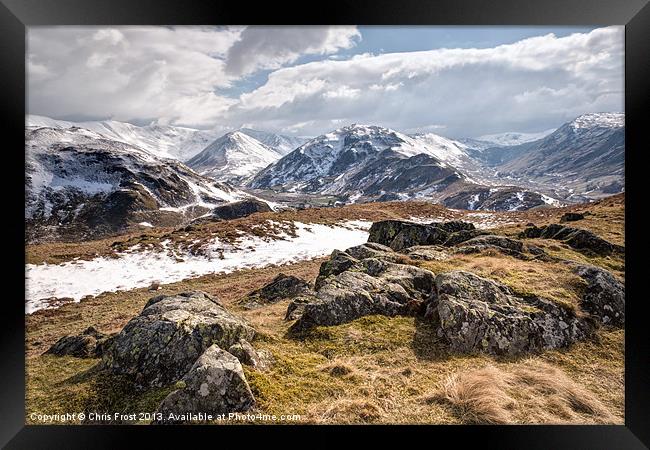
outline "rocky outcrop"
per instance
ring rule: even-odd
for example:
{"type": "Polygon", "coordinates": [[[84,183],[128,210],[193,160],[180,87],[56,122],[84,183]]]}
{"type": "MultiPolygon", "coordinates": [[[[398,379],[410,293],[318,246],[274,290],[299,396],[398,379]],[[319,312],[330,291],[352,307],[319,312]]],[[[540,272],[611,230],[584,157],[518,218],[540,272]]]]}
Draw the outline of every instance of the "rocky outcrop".
{"type": "Polygon", "coordinates": [[[586,281],[587,285],[582,297],[580,307],[584,310],[600,320],[602,323],[620,327],[624,326],[625,320],[625,286],[614,275],[607,271],[598,267],[589,265],[580,265],[574,270],[582,279],[586,281]]]}
{"type": "Polygon", "coordinates": [[[536,238],[560,240],[574,249],[600,255],[606,255],[624,252],[624,247],[609,242],[590,231],[566,226],[559,224],[553,224],[541,227],[529,227],[520,233],[520,237],[525,238],[536,238]]]}
{"type": "Polygon", "coordinates": [[[280,273],[271,282],[259,289],[252,292],[238,302],[246,308],[250,309],[277,302],[283,299],[292,298],[305,293],[310,290],[310,285],[305,281],[297,277],[280,273]]]}
{"type": "Polygon", "coordinates": [[[241,364],[236,357],[225,351],[215,344],[208,347],[205,351],[191,366],[183,378],[177,383],[178,389],[169,394],[162,402],[157,411],[163,418],[156,423],[184,423],[188,421],[178,417],[190,413],[217,414],[246,411],[252,408],[255,402],[252,392],[245,378],[241,364]]]}
{"type": "Polygon", "coordinates": [[[354,261],[351,267],[335,275],[330,275],[318,286],[313,299],[301,306],[302,314],[298,320],[292,327],[292,331],[300,331],[319,325],[335,325],[348,322],[360,317],[373,314],[380,314],[389,316],[413,314],[419,310],[431,292],[434,276],[432,272],[409,265],[398,264],[375,258],[368,258],[354,261]]]}
{"type": "Polygon", "coordinates": [[[434,222],[430,224],[421,224],[410,222],[395,220],[384,220],[386,221],[374,222],[369,231],[369,235],[368,242],[378,243],[389,247],[394,250],[401,250],[412,246],[431,245],[444,245],[448,241],[456,243],[462,242],[462,237],[469,239],[476,235],[467,233],[475,229],[473,224],[459,221],[443,222],[434,222]],[[452,238],[455,233],[461,233],[463,234],[452,238]]]}
{"type": "Polygon", "coordinates": [[[82,358],[100,358],[111,344],[113,337],[100,332],[91,326],[78,335],[70,335],[62,337],[44,353],[59,356],[72,356],[82,358]]]}
{"type": "Polygon", "coordinates": [[[444,339],[452,350],[465,353],[480,352],[499,355],[515,355],[548,349],[564,347],[590,335],[596,326],[589,318],[580,318],[571,310],[563,308],[548,300],[537,297],[524,297],[516,294],[504,285],[463,271],[455,271],[438,275],[435,280],[435,290],[427,307],[427,317],[431,318],[437,327],[438,336],[444,339]]]}
{"type": "Polygon", "coordinates": [[[478,253],[488,250],[495,250],[501,253],[517,258],[526,260],[538,258],[549,258],[543,249],[533,245],[527,245],[519,240],[510,238],[505,236],[491,235],[482,235],[462,242],[454,247],[454,253],[463,253],[465,254],[478,253]]]}
{"type": "Polygon", "coordinates": [[[228,348],[242,339],[251,340],[255,334],[254,330],[241,319],[228,312],[217,300],[205,293],[196,291],[167,296],[159,296],[151,298],[140,314],[131,320],[115,338],[108,352],[104,355],[103,366],[111,372],[131,376],[137,386],[163,386],[176,381],[182,377],[207,348],[215,344],[222,348],[228,348]]]}
{"type": "Polygon", "coordinates": [[[439,247],[435,246],[414,246],[403,250],[403,253],[410,258],[415,260],[436,261],[441,261],[450,258],[450,255],[439,247]]]}
{"type": "Polygon", "coordinates": [[[257,351],[249,342],[242,338],[239,342],[228,348],[228,352],[237,358],[241,364],[247,365],[259,370],[266,370],[272,365],[273,359],[269,352],[263,350],[257,351]]]}
{"type": "Polygon", "coordinates": [[[484,235],[489,235],[490,233],[488,231],[475,229],[469,230],[460,230],[451,234],[448,239],[444,242],[444,246],[454,246],[473,238],[484,235]]]}
{"type": "Polygon", "coordinates": [[[319,270],[319,274],[315,282],[315,288],[320,289],[327,279],[338,275],[354,267],[360,261],[346,252],[334,250],[328,260],[322,263],[319,270]]]}
{"type": "Polygon", "coordinates": [[[213,209],[208,216],[196,220],[230,220],[245,217],[258,212],[272,212],[271,208],[267,203],[260,200],[252,198],[223,205],[213,209]]]}
{"type": "Polygon", "coordinates": [[[580,213],[571,212],[567,212],[562,215],[560,219],[560,223],[562,223],[581,220],[585,218],[584,214],[580,213]]]}
{"type": "Polygon", "coordinates": [[[289,303],[285,317],[285,321],[290,321],[299,319],[303,315],[305,306],[311,302],[317,301],[315,296],[308,297],[306,296],[302,296],[294,299],[289,303]]]}

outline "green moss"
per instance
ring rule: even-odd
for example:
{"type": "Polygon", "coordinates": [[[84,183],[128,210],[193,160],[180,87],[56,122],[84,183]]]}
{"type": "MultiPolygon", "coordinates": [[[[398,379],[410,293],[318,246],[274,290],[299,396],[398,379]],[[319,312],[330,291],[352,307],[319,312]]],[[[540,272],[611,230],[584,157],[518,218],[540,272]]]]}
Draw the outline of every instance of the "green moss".
{"type": "Polygon", "coordinates": [[[30,418],[31,413],[47,414],[84,412],[107,413],[123,412],[130,413],[150,413],[156,410],[160,402],[177,386],[171,386],[146,390],[136,390],[134,386],[126,377],[107,374],[99,370],[99,359],[85,359],[66,356],[62,357],[46,355],[28,360],[27,398],[26,423],[43,424],[30,418]]]}

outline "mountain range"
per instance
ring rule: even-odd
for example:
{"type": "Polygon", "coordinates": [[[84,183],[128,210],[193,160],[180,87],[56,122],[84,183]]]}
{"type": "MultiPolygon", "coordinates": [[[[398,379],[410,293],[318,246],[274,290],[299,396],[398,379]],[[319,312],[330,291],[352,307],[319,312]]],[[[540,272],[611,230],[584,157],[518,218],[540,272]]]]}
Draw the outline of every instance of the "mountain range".
{"type": "Polygon", "coordinates": [[[535,134],[509,133],[454,140],[431,133],[409,135],[380,126],[352,124],[311,139],[293,137],[246,128],[242,128],[220,136],[218,132],[162,125],[137,126],[123,122],[109,121],[75,123],[28,115],[26,127],[27,177],[26,219],[35,235],[62,234],[58,231],[76,227],[91,235],[101,228],[100,234],[117,230],[145,217],[157,223],[178,223],[206,212],[218,205],[250,197],[250,192],[263,198],[265,193],[286,192],[295,194],[332,196],[344,202],[426,199],[459,209],[520,210],[602,197],[624,191],[624,115],[620,113],[595,113],[581,116],[552,131],[535,134]]]}
{"type": "Polygon", "coordinates": [[[76,127],[64,128],[44,128],[26,129],[26,194],[25,213],[27,240],[32,241],[44,239],[87,238],[98,237],[122,230],[131,225],[143,222],[161,225],[176,225],[221,205],[250,197],[228,185],[199,175],[177,160],[161,157],[141,148],[119,141],[109,139],[93,131],[76,127]]]}

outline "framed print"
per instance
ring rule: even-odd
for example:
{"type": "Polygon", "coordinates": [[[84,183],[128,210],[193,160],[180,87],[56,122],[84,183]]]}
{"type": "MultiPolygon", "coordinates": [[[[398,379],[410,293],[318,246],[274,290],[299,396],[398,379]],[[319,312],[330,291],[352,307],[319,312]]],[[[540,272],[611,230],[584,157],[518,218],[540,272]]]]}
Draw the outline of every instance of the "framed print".
{"type": "Polygon", "coordinates": [[[168,441],[180,433],[226,433],[233,438],[254,429],[265,439],[281,433],[353,432],[379,434],[421,433],[501,448],[643,448],[648,445],[648,338],[642,310],[640,248],[644,120],[648,105],[650,7],[645,2],[568,1],[338,2],[311,9],[279,4],[247,5],[202,2],[38,1],[2,0],[3,119],[6,141],[6,279],[13,295],[6,295],[3,333],[2,444],[10,448],[79,448],[128,445],[137,433],[168,441]]]}

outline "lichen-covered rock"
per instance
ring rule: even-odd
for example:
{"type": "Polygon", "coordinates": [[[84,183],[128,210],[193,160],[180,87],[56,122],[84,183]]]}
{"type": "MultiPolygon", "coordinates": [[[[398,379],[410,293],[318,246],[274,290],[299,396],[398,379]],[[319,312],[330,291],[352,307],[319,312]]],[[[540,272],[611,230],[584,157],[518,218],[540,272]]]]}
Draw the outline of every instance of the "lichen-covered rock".
{"type": "Polygon", "coordinates": [[[450,258],[449,254],[436,246],[414,246],[403,250],[403,253],[410,258],[415,260],[436,261],[440,261],[445,260],[450,258]]]}
{"type": "MultiPolygon", "coordinates": [[[[256,199],[248,199],[230,203],[214,208],[207,217],[208,220],[230,220],[245,217],[258,212],[271,212],[272,210],[267,203],[256,199]]],[[[201,218],[204,220],[207,218],[201,218]]]]}
{"type": "Polygon", "coordinates": [[[390,244],[398,233],[403,229],[416,224],[412,222],[397,220],[385,220],[383,221],[374,222],[369,229],[369,233],[368,242],[381,244],[386,246],[390,246],[390,244]]]}
{"type": "Polygon", "coordinates": [[[490,233],[488,231],[475,229],[471,229],[469,230],[461,230],[451,233],[448,238],[443,245],[446,246],[454,246],[473,238],[484,235],[489,235],[490,233]]]}
{"type": "Polygon", "coordinates": [[[62,337],[44,353],[59,356],[72,356],[82,358],[100,358],[109,346],[113,338],[105,334],[101,333],[91,326],[78,335],[70,335],[62,337]]]}
{"type": "Polygon", "coordinates": [[[434,222],[427,224],[420,224],[411,222],[395,220],[386,220],[384,221],[374,222],[369,231],[368,242],[381,244],[387,246],[396,251],[415,246],[432,245],[443,245],[448,246],[455,245],[466,240],[487,233],[476,229],[472,223],[460,221],[434,222]]]}
{"type": "Polygon", "coordinates": [[[321,264],[318,275],[314,284],[317,291],[329,277],[335,276],[350,269],[354,266],[359,263],[359,260],[353,257],[345,251],[334,250],[329,259],[321,264]]]}
{"type": "Polygon", "coordinates": [[[404,227],[395,237],[389,245],[393,250],[399,250],[418,245],[440,245],[447,241],[449,237],[449,233],[440,227],[429,225],[412,224],[412,226],[404,227]]]}
{"type": "Polygon", "coordinates": [[[243,320],[231,314],[214,298],[203,292],[187,292],[182,294],[167,296],[158,296],[150,299],[140,314],[131,320],[115,338],[108,352],[104,355],[103,364],[106,369],[114,373],[132,376],[137,386],[162,386],[176,381],[183,376],[201,354],[214,343],[226,349],[241,339],[251,340],[256,332],[243,320]]]}
{"type": "Polygon", "coordinates": [[[481,252],[485,250],[492,249],[511,256],[522,259],[529,259],[524,253],[529,249],[521,241],[503,236],[493,235],[482,235],[462,242],[456,246],[455,252],[468,254],[481,252]]]}
{"type": "Polygon", "coordinates": [[[463,271],[455,271],[437,275],[435,282],[436,290],[427,308],[427,316],[433,320],[438,329],[438,335],[447,342],[452,350],[465,353],[480,352],[499,355],[516,355],[548,349],[564,347],[591,334],[595,324],[587,318],[579,318],[572,310],[566,309],[550,301],[537,297],[523,297],[517,295],[504,285],[463,271]]]}
{"type": "Polygon", "coordinates": [[[382,259],[395,262],[399,261],[399,254],[395,253],[390,247],[381,244],[370,242],[353,247],[349,248],[344,252],[346,253],[354,258],[359,259],[373,258],[382,259]]]}
{"type": "Polygon", "coordinates": [[[250,366],[259,370],[265,370],[269,368],[272,362],[272,356],[264,351],[257,351],[249,342],[242,338],[239,342],[228,348],[228,352],[237,358],[241,364],[250,366]]]}
{"type": "Polygon", "coordinates": [[[472,238],[457,245],[460,246],[491,246],[521,253],[524,251],[524,245],[521,241],[503,236],[493,235],[485,235],[472,238]]]}
{"type": "Polygon", "coordinates": [[[583,310],[598,318],[602,323],[620,327],[624,326],[625,320],[625,286],[614,275],[607,271],[598,267],[587,265],[580,265],[574,271],[587,282],[587,286],[583,294],[580,305],[583,310]]]}
{"type": "Polygon", "coordinates": [[[294,276],[280,273],[269,283],[261,288],[250,293],[238,302],[246,308],[250,309],[277,302],[286,298],[292,298],[305,293],[310,289],[309,283],[304,280],[294,276]]]}
{"type": "Polygon", "coordinates": [[[433,245],[445,243],[450,234],[439,226],[394,220],[386,220],[373,223],[369,231],[368,242],[381,244],[389,247],[394,250],[398,250],[417,245],[433,245]]]}
{"type": "Polygon", "coordinates": [[[553,224],[542,227],[531,227],[526,229],[520,233],[520,237],[525,238],[536,238],[560,240],[576,250],[587,251],[599,255],[608,255],[616,252],[620,253],[624,252],[624,247],[609,242],[590,231],[566,226],[559,224],[553,224]]]}
{"type": "Polygon", "coordinates": [[[163,418],[156,423],[183,423],[187,421],[179,420],[174,415],[193,414],[210,414],[215,415],[234,412],[244,412],[252,408],[256,402],[244,375],[241,364],[236,357],[221,349],[216,344],[208,347],[205,351],[196,361],[178,384],[179,388],[168,395],[162,402],[157,411],[163,418]]]}
{"type": "Polygon", "coordinates": [[[305,305],[311,302],[315,301],[315,297],[310,297],[303,296],[295,298],[289,303],[285,317],[285,321],[296,320],[300,318],[304,312],[305,305]]]}
{"type": "Polygon", "coordinates": [[[476,229],[473,223],[461,221],[449,221],[445,222],[431,222],[429,225],[435,226],[444,230],[450,233],[454,233],[464,231],[471,231],[476,229]]]}
{"type": "Polygon", "coordinates": [[[570,212],[566,212],[568,213],[565,213],[561,216],[560,221],[562,223],[581,220],[585,218],[584,214],[580,213],[570,212]]]}
{"type": "Polygon", "coordinates": [[[335,325],[348,322],[360,317],[373,314],[380,314],[389,316],[413,314],[421,307],[432,291],[434,276],[433,272],[408,265],[398,264],[374,258],[362,259],[354,270],[348,270],[325,280],[315,293],[314,299],[301,306],[303,310],[302,314],[292,327],[292,331],[300,331],[319,325],[335,325]]]}

